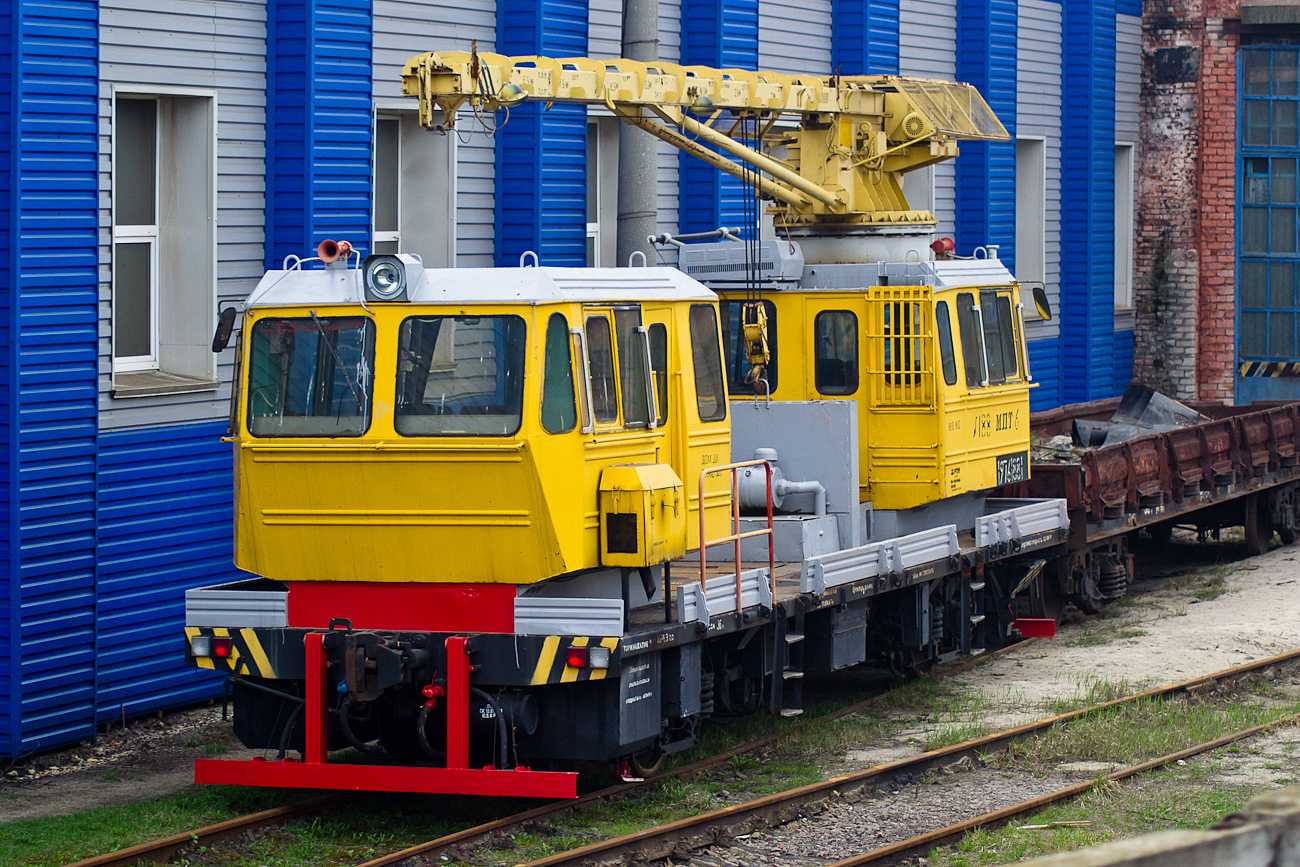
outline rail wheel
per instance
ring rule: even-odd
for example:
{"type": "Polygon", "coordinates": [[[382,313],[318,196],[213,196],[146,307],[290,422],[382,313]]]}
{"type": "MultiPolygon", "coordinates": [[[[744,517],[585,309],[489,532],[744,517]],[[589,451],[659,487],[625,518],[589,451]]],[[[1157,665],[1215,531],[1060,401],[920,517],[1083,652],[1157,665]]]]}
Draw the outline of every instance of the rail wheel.
{"type": "Polygon", "coordinates": [[[629,760],[630,768],[635,775],[643,778],[651,776],[658,772],[662,767],[665,757],[662,748],[657,745],[645,749],[633,755],[629,760]]]}
{"type": "Polygon", "coordinates": [[[1173,522],[1162,522],[1164,523],[1154,524],[1147,527],[1146,531],[1151,540],[1157,544],[1162,545],[1168,544],[1172,540],[1173,522]]]}
{"type": "Polygon", "coordinates": [[[1035,579],[1029,587],[1028,602],[1028,613],[1030,617],[1041,619],[1051,619],[1059,624],[1063,616],[1066,598],[1062,590],[1062,580],[1059,573],[1066,566],[1063,559],[1048,565],[1035,579]]]}
{"type": "Polygon", "coordinates": [[[1273,532],[1273,528],[1260,494],[1256,493],[1247,496],[1244,508],[1243,525],[1245,542],[1248,553],[1252,556],[1267,553],[1273,532]]]}
{"type": "Polygon", "coordinates": [[[926,649],[902,648],[889,652],[888,657],[889,670],[898,677],[908,679],[927,676],[932,672],[936,664],[936,659],[926,649]]]}

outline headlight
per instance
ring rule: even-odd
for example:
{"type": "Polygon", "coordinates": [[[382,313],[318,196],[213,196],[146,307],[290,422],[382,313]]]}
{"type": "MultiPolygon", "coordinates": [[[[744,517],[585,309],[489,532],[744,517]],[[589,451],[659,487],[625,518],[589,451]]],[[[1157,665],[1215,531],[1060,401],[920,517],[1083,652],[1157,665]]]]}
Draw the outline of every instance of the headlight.
{"type": "Polygon", "coordinates": [[[424,280],[424,268],[419,255],[404,254],[375,254],[366,258],[363,268],[364,291],[367,301],[384,302],[407,301],[415,288],[424,280]]]}

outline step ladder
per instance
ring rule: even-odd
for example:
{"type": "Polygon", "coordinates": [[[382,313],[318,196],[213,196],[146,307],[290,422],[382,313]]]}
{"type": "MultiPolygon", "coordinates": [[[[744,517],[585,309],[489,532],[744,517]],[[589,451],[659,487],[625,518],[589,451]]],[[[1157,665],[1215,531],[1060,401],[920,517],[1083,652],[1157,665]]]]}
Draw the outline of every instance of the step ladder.
{"type": "Polygon", "coordinates": [[[985,596],[984,563],[977,563],[972,567],[964,567],[962,571],[960,604],[961,610],[961,653],[966,655],[981,654],[985,648],[985,596]]]}
{"type": "Polygon", "coordinates": [[[792,612],[786,610],[786,603],[779,604],[776,609],[770,695],[770,712],[786,717],[798,716],[803,712],[802,700],[804,669],[804,607],[795,601],[792,612]]]}

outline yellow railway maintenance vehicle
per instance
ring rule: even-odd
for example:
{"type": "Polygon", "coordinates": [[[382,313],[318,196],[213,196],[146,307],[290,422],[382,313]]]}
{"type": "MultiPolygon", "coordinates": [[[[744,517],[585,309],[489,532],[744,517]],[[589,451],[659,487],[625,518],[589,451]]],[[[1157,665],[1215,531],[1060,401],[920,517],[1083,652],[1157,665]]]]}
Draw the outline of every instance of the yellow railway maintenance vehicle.
{"type": "Polygon", "coordinates": [[[908,209],[897,184],[900,171],[956,155],[956,140],[1006,135],[969,86],[888,78],[815,79],[609,61],[439,54],[412,59],[405,80],[427,123],[468,103],[489,111],[525,98],[596,103],[754,184],[774,205],[779,241],[683,246],[680,267],[427,269],[413,255],[369,256],[360,266],[330,241],[314,257],[268,273],[244,305],[232,429],[237,477],[237,563],[260,578],[187,595],[187,640],[196,665],[230,674],[238,736],[273,761],[198,761],[199,782],[549,796],[574,795],[573,761],[610,760],[631,775],[692,744],[709,716],[758,711],[799,713],[803,672],[845,668],[873,656],[912,666],[1005,639],[1016,623],[1015,595],[1033,591],[1066,547],[1064,499],[991,500],[991,487],[1027,476],[1028,377],[1017,284],[997,258],[937,259],[930,248],[933,216],[908,209]],[[781,160],[739,144],[719,130],[725,111],[762,122],[761,139],[785,149],[781,160]],[[331,763],[329,752],[350,746],[367,760],[331,763]],[[694,144],[702,139],[764,175],[694,144]]]}

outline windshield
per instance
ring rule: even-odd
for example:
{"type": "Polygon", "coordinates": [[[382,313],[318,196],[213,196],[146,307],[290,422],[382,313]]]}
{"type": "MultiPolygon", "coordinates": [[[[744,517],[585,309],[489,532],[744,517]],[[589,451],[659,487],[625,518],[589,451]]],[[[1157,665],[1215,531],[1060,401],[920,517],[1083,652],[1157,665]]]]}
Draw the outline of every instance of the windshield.
{"type": "Polygon", "coordinates": [[[525,321],[519,316],[431,316],[406,318],[400,329],[395,427],[398,433],[406,436],[449,435],[509,435],[517,431],[521,425],[525,334],[525,321]]]}
{"type": "Polygon", "coordinates": [[[277,437],[306,436],[360,436],[368,428],[373,374],[374,324],[365,317],[319,318],[313,315],[309,318],[267,318],[254,323],[248,370],[248,427],[253,436],[277,437]]]}

